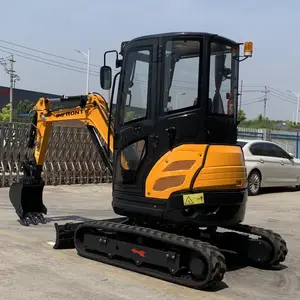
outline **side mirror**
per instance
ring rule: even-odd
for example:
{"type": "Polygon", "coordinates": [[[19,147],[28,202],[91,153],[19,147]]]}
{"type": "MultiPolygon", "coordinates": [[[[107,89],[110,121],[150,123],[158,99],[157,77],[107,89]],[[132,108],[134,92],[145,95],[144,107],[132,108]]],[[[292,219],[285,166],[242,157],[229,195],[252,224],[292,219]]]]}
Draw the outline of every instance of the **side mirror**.
{"type": "Polygon", "coordinates": [[[111,67],[107,66],[102,66],[100,70],[100,82],[101,88],[105,90],[109,90],[111,88],[112,78],[112,71],[111,67]]]}
{"type": "Polygon", "coordinates": [[[294,157],[294,154],[292,153],[288,153],[291,159],[295,158],[294,157]]]}

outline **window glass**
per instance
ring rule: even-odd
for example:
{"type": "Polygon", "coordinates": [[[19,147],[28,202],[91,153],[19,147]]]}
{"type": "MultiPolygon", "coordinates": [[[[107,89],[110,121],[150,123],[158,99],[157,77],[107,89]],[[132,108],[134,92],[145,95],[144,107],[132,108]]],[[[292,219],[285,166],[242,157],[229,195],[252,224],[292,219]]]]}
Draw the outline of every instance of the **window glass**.
{"type": "Polygon", "coordinates": [[[286,153],[283,149],[276,145],[272,144],[269,145],[269,146],[271,154],[273,155],[271,156],[282,158],[287,158],[287,154],[286,153]]]}
{"type": "Polygon", "coordinates": [[[265,155],[266,151],[265,153],[265,148],[263,143],[256,143],[252,145],[249,149],[250,152],[254,155],[265,155]]]}
{"type": "Polygon", "coordinates": [[[288,156],[284,150],[278,146],[274,144],[268,143],[256,143],[252,145],[249,150],[254,155],[266,156],[284,158],[288,158],[288,156]]]}
{"type": "Polygon", "coordinates": [[[170,112],[197,105],[199,72],[200,52],[200,41],[188,40],[173,40],[171,41],[167,41],[166,46],[165,54],[164,77],[164,112],[170,112]]]}
{"type": "Polygon", "coordinates": [[[150,50],[140,50],[138,51],[133,51],[128,54],[127,60],[127,64],[125,73],[124,90],[124,95],[123,99],[125,99],[124,119],[124,123],[138,119],[144,119],[147,115],[147,103],[148,99],[150,66],[149,67],[150,57],[150,50]]]}
{"type": "Polygon", "coordinates": [[[235,114],[237,98],[237,72],[236,61],[233,60],[232,55],[235,51],[232,47],[217,43],[211,43],[210,69],[209,92],[209,100],[211,109],[211,113],[218,114],[229,115],[233,115],[235,114]]]}

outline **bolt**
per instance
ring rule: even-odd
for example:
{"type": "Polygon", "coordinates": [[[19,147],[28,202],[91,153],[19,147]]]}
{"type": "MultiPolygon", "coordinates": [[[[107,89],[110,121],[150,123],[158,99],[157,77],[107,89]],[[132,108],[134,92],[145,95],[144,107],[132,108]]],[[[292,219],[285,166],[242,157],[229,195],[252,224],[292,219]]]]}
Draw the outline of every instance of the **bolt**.
{"type": "Polygon", "coordinates": [[[175,255],[172,255],[172,259],[175,259],[175,255]]]}
{"type": "Polygon", "coordinates": [[[169,258],[169,254],[166,254],[166,257],[169,258]]]}

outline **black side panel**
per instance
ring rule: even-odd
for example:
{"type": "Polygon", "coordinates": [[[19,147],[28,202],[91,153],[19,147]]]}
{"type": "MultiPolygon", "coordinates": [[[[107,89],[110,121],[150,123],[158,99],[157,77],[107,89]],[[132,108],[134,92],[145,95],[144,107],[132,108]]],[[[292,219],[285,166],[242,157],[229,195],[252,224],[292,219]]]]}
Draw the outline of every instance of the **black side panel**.
{"type": "Polygon", "coordinates": [[[207,129],[207,135],[206,137],[207,143],[220,144],[236,144],[237,137],[238,133],[237,126],[235,119],[219,116],[210,116],[208,117],[207,117],[205,122],[205,126],[207,129]]]}

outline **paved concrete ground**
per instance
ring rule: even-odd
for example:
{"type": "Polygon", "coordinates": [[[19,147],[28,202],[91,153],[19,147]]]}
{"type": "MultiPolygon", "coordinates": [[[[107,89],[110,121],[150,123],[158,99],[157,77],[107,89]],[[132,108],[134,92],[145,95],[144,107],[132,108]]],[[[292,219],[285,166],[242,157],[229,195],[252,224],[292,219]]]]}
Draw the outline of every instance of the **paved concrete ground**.
{"type": "Polygon", "coordinates": [[[289,254],[281,271],[265,271],[254,269],[249,267],[227,272],[224,281],[228,285],[224,289],[214,292],[204,292],[187,288],[85,259],[78,256],[74,250],[54,250],[47,242],[55,240],[54,222],[82,221],[82,217],[99,219],[113,216],[110,205],[111,197],[111,185],[73,186],[45,187],[44,201],[48,209],[49,224],[29,227],[20,226],[8,199],[8,189],[4,188],[0,189],[0,291],[0,299],[29,299],[34,300],[39,299],[70,299],[77,300],[110,299],[114,300],[123,299],[280,299],[300,299],[300,192],[274,192],[255,197],[249,197],[248,212],[245,222],[259,226],[263,226],[274,230],[283,235],[287,241],[289,249],[289,254]]]}

